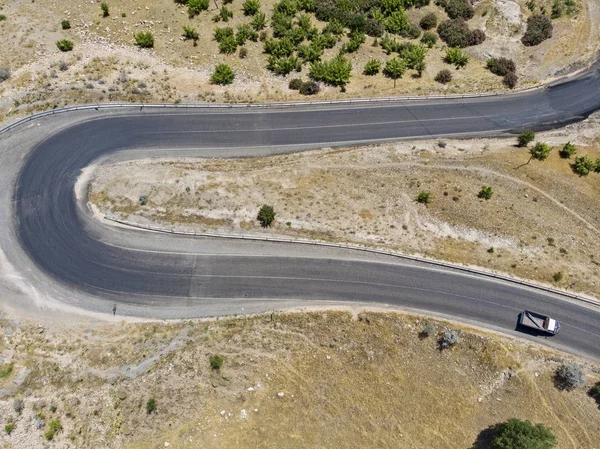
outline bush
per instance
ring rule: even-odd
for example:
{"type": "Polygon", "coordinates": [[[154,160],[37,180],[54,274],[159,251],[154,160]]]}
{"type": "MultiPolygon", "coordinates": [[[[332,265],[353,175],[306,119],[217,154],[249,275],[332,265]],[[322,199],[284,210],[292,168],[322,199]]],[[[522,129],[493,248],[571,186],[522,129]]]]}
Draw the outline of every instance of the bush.
{"type": "Polygon", "coordinates": [[[58,65],[60,71],[64,71],[68,70],[69,67],[67,62],[63,61],[60,61],[58,65]]]}
{"type": "Polygon", "coordinates": [[[254,42],[258,42],[258,33],[254,30],[252,28],[249,24],[242,24],[238,26],[236,36],[236,41],[238,45],[243,45],[248,39],[254,42]]]}
{"type": "Polygon", "coordinates": [[[437,41],[437,36],[435,33],[427,31],[423,35],[421,39],[421,42],[427,46],[429,48],[431,48],[435,45],[437,41]]]}
{"type": "Polygon", "coordinates": [[[509,73],[516,73],[516,67],[515,62],[509,59],[502,57],[500,58],[491,58],[487,60],[487,67],[490,71],[496,75],[500,76],[504,76],[509,73]]]}
{"type": "Polygon", "coordinates": [[[262,227],[266,228],[271,226],[275,218],[276,213],[274,211],[273,207],[268,205],[263,205],[259,211],[257,217],[257,219],[260,223],[262,227]]]}
{"type": "Polygon", "coordinates": [[[449,83],[452,79],[452,75],[449,69],[443,69],[437,73],[434,79],[437,83],[438,82],[442,84],[446,84],[449,83]]]}
{"type": "Polygon", "coordinates": [[[455,19],[460,18],[467,20],[471,19],[474,14],[474,10],[469,0],[442,0],[438,2],[441,3],[440,4],[451,19],[455,19]]]}
{"type": "Polygon", "coordinates": [[[552,37],[553,25],[552,27],[551,19],[543,15],[533,15],[527,19],[527,29],[521,40],[525,46],[534,46],[538,45],[545,40],[552,37]]]}
{"type": "Polygon", "coordinates": [[[233,71],[228,65],[224,64],[218,64],[215,69],[211,77],[211,83],[219,85],[224,85],[231,84],[236,76],[233,71]]]}
{"type": "Polygon", "coordinates": [[[309,75],[315,80],[324,82],[331,85],[344,87],[350,80],[352,68],[352,64],[346,59],[341,54],[328,61],[322,62],[315,62],[311,64],[309,75]]]}
{"type": "Polygon", "coordinates": [[[307,82],[303,82],[299,89],[300,94],[305,95],[314,95],[320,92],[320,86],[317,82],[313,81],[305,81],[307,82]]]}
{"type": "Polygon", "coordinates": [[[569,141],[563,147],[559,152],[559,156],[564,159],[568,159],[572,156],[576,154],[576,146],[569,141]]]}
{"type": "Polygon", "coordinates": [[[10,70],[8,67],[0,67],[0,83],[1,83],[9,79],[11,75],[10,70]]]}
{"type": "Polygon", "coordinates": [[[266,25],[266,17],[265,13],[261,12],[259,12],[255,14],[250,23],[251,27],[256,31],[259,31],[263,29],[266,25]]]}
{"type": "Polygon", "coordinates": [[[293,71],[301,72],[302,63],[296,56],[278,57],[274,55],[270,55],[268,59],[267,69],[276,73],[280,75],[286,75],[293,71]]]}
{"type": "Polygon", "coordinates": [[[11,422],[9,422],[4,426],[4,430],[6,434],[10,435],[15,428],[15,424],[11,422]]]}
{"type": "Polygon", "coordinates": [[[433,13],[428,13],[420,20],[419,24],[423,30],[429,30],[435,28],[437,25],[437,16],[433,13]]]}
{"type": "Polygon", "coordinates": [[[13,401],[13,409],[17,414],[21,414],[24,409],[24,401],[21,399],[18,398],[13,401]]]}
{"type": "Polygon", "coordinates": [[[596,168],[596,164],[587,156],[585,155],[580,157],[576,157],[574,162],[572,166],[573,171],[580,176],[586,176],[592,171],[596,168]]]}
{"type": "Polygon", "coordinates": [[[396,57],[387,61],[385,66],[383,72],[385,76],[394,80],[394,88],[396,87],[396,83],[397,79],[401,78],[407,69],[407,64],[405,60],[398,57],[396,57]]]}
{"type": "Polygon", "coordinates": [[[226,36],[219,41],[219,49],[220,53],[227,54],[233,54],[237,50],[237,46],[238,44],[236,39],[232,36],[226,36]]]}
{"type": "Polygon", "coordinates": [[[194,46],[197,46],[197,42],[199,38],[199,35],[195,28],[188,26],[184,25],[183,28],[183,37],[187,40],[193,40],[194,44],[194,46]]]}
{"type": "Polygon", "coordinates": [[[243,48],[240,48],[238,55],[240,59],[244,59],[247,57],[248,53],[248,51],[246,47],[241,47],[243,48]]]}
{"type": "Polygon", "coordinates": [[[6,20],[6,16],[4,14],[0,14],[0,22],[6,20]]]}
{"type": "Polygon", "coordinates": [[[526,131],[521,132],[517,138],[517,146],[523,148],[528,146],[528,144],[532,142],[535,138],[535,134],[533,130],[524,130],[526,131]]]}
{"type": "Polygon", "coordinates": [[[222,367],[223,363],[223,358],[218,355],[212,355],[209,360],[211,368],[214,370],[218,370],[222,367]]]}
{"type": "Polygon", "coordinates": [[[464,20],[459,18],[460,19],[448,20],[440,24],[437,29],[440,39],[446,43],[450,47],[459,47],[463,48],[481,43],[485,38],[485,34],[480,30],[470,30],[467,24],[464,20]]]}
{"type": "Polygon", "coordinates": [[[439,344],[440,349],[447,349],[457,344],[461,341],[458,335],[458,332],[454,330],[446,330],[442,335],[438,341],[438,346],[439,344]]]}
{"type": "Polygon", "coordinates": [[[600,405],[600,382],[598,382],[589,390],[588,395],[595,399],[598,404],[600,405]]]}
{"type": "Polygon", "coordinates": [[[595,164],[594,172],[596,173],[600,173],[600,158],[597,158],[595,164]]]}
{"type": "Polygon", "coordinates": [[[234,17],[233,16],[233,12],[223,5],[217,14],[212,17],[213,22],[220,22],[218,21],[228,22],[230,18],[234,17]]]}
{"type": "Polygon", "coordinates": [[[297,50],[298,55],[305,61],[310,62],[314,62],[319,60],[323,54],[324,50],[322,45],[318,42],[312,42],[311,44],[305,45],[298,45],[297,50]]]}
{"type": "Polygon", "coordinates": [[[148,400],[146,404],[146,410],[148,414],[152,414],[156,409],[156,402],[154,398],[152,398],[148,400]]]}
{"type": "Polygon", "coordinates": [[[466,66],[469,60],[469,56],[463,53],[462,49],[459,47],[455,47],[451,48],[448,48],[444,59],[448,64],[454,64],[457,69],[466,66]]]}
{"type": "Polygon", "coordinates": [[[541,424],[534,425],[529,420],[524,421],[513,418],[499,425],[491,443],[490,449],[552,449],[556,444],[556,439],[550,429],[541,424]]]}
{"type": "Polygon", "coordinates": [[[109,15],[109,6],[106,2],[102,2],[100,6],[101,8],[103,17],[108,17],[109,15]]]}
{"type": "Polygon", "coordinates": [[[253,16],[260,11],[260,1],[258,0],[247,0],[243,3],[242,7],[245,15],[249,16],[253,16]]]}
{"type": "Polygon", "coordinates": [[[366,64],[363,73],[366,75],[371,76],[375,75],[379,73],[381,69],[381,62],[378,60],[374,59],[370,59],[366,64]]]}
{"type": "Polygon", "coordinates": [[[294,90],[299,90],[303,83],[303,81],[302,80],[298,78],[291,79],[288,85],[289,89],[294,90]]]}
{"type": "Polygon", "coordinates": [[[515,73],[511,72],[509,72],[504,76],[503,80],[503,84],[507,87],[511,89],[515,88],[518,82],[518,77],[515,73]]]}
{"type": "Polygon", "coordinates": [[[554,281],[555,282],[557,283],[563,280],[564,279],[564,275],[562,271],[560,271],[555,273],[554,273],[553,277],[552,277],[554,281]]]}
{"type": "Polygon", "coordinates": [[[572,363],[563,364],[558,367],[555,372],[554,378],[556,386],[560,389],[569,391],[585,386],[585,375],[580,364],[570,362],[572,363]]]}
{"type": "Polygon", "coordinates": [[[343,34],[344,30],[344,25],[336,19],[333,19],[327,23],[323,29],[323,34],[330,33],[334,35],[335,36],[340,36],[343,34]]]}
{"type": "Polygon", "coordinates": [[[426,338],[430,336],[435,334],[436,330],[436,326],[431,323],[426,323],[420,333],[419,334],[419,338],[426,338]]]}
{"type": "Polygon", "coordinates": [[[71,51],[72,50],[74,46],[72,41],[64,39],[57,41],[56,44],[59,50],[63,52],[71,51]]]}
{"type": "Polygon", "coordinates": [[[134,33],[134,38],[136,42],[137,45],[142,48],[153,48],[154,44],[154,38],[153,34],[149,31],[143,31],[138,33],[134,33]]]}
{"type": "Polygon", "coordinates": [[[493,196],[493,191],[492,187],[488,186],[483,186],[479,192],[478,194],[478,198],[488,200],[493,196]]]}
{"type": "Polygon", "coordinates": [[[400,34],[408,25],[408,20],[405,13],[403,9],[400,9],[395,11],[386,18],[385,23],[385,29],[391,33],[396,34],[400,34]]]}
{"type": "Polygon", "coordinates": [[[263,45],[263,51],[268,54],[278,57],[291,56],[294,51],[294,46],[292,42],[287,38],[277,39],[272,38],[268,38],[263,45]]]}
{"type": "Polygon", "coordinates": [[[429,204],[431,201],[431,193],[428,191],[422,191],[417,195],[416,200],[417,202],[423,204],[429,204]]]}
{"type": "Polygon", "coordinates": [[[63,30],[66,30],[71,28],[71,26],[69,20],[62,20],[61,22],[61,26],[63,30]]]}
{"type": "Polygon", "coordinates": [[[188,9],[188,14],[190,18],[192,18],[198,15],[203,11],[208,9],[209,5],[209,0],[189,0],[187,1],[188,9]]]}
{"type": "Polygon", "coordinates": [[[549,155],[552,149],[547,143],[543,142],[537,142],[530,150],[531,159],[536,159],[542,161],[546,159],[549,155]]]}
{"type": "Polygon", "coordinates": [[[45,438],[50,441],[54,438],[55,434],[61,431],[62,429],[62,424],[61,424],[59,419],[54,419],[49,421],[47,430],[45,433],[45,438]]]}
{"type": "Polygon", "coordinates": [[[366,40],[366,36],[364,33],[356,32],[351,32],[350,36],[350,40],[342,46],[341,53],[353,53],[357,51],[360,47],[366,40]]]}

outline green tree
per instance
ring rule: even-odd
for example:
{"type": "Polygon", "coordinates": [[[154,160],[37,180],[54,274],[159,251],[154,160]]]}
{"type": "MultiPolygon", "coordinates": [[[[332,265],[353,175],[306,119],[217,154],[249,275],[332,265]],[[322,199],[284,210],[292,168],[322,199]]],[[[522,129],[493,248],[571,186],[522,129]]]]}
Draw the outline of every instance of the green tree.
{"type": "Polygon", "coordinates": [[[541,424],[533,424],[527,420],[523,421],[515,418],[513,418],[500,425],[497,433],[493,439],[491,445],[491,449],[550,449],[556,446],[556,439],[551,430],[541,424]]]}
{"type": "Polygon", "coordinates": [[[253,16],[257,13],[259,12],[260,8],[261,5],[259,0],[247,0],[243,3],[242,7],[244,11],[244,14],[248,16],[253,16]]]}
{"type": "Polygon", "coordinates": [[[466,66],[469,60],[469,56],[463,52],[463,50],[459,47],[453,47],[447,49],[446,54],[444,59],[447,63],[455,65],[456,69],[466,66]]]}
{"type": "Polygon", "coordinates": [[[378,60],[374,59],[370,59],[366,64],[364,70],[364,74],[366,75],[371,76],[375,75],[379,73],[381,69],[381,62],[378,60]]]}
{"type": "Polygon", "coordinates": [[[236,76],[233,71],[228,65],[224,64],[218,64],[215,69],[211,77],[211,81],[213,84],[224,85],[231,84],[236,76]]]}
{"type": "Polygon", "coordinates": [[[267,205],[263,205],[259,211],[257,217],[257,219],[260,223],[262,227],[270,227],[275,219],[276,214],[272,206],[267,205]]]}
{"type": "Polygon", "coordinates": [[[108,17],[109,15],[109,6],[106,2],[102,2],[100,6],[101,8],[103,17],[108,17]]]}
{"type": "Polygon", "coordinates": [[[189,0],[187,1],[188,9],[188,14],[190,18],[192,18],[198,15],[203,11],[208,9],[209,4],[209,0],[189,0]]]}
{"type": "Polygon", "coordinates": [[[321,81],[334,86],[340,86],[344,92],[345,86],[350,80],[352,68],[352,64],[342,55],[339,54],[329,61],[312,63],[310,69],[309,76],[317,81],[321,81]]]}
{"type": "Polygon", "coordinates": [[[72,50],[74,46],[72,41],[64,39],[57,41],[56,44],[58,49],[63,52],[67,52],[72,50]]]}
{"type": "Polygon", "coordinates": [[[552,149],[547,143],[543,142],[537,142],[530,150],[530,160],[534,159],[542,161],[546,159],[549,156],[552,149]]]}
{"type": "Polygon", "coordinates": [[[576,157],[574,162],[572,166],[573,171],[580,176],[586,176],[592,171],[596,170],[596,164],[587,156],[585,155],[580,157],[576,157]]]}
{"type": "Polygon", "coordinates": [[[193,45],[197,47],[197,42],[199,38],[199,35],[195,28],[194,28],[190,26],[184,25],[183,28],[183,37],[187,40],[193,40],[193,45]]]}
{"type": "Polygon", "coordinates": [[[492,187],[488,186],[483,186],[478,194],[478,198],[489,200],[493,195],[493,191],[492,187]]]}
{"type": "Polygon", "coordinates": [[[559,152],[560,157],[564,159],[568,159],[572,156],[576,154],[576,146],[569,141],[563,147],[559,152]]]}
{"type": "Polygon", "coordinates": [[[134,38],[138,46],[144,48],[153,48],[154,44],[154,38],[153,34],[149,31],[143,31],[138,33],[134,33],[134,38]]]}
{"type": "Polygon", "coordinates": [[[533,130],[526,130],[522,132],[521,133],[517,138],[517,143],[518,147],[527,147],[529,143],[531,143],[535,138],[535,134],[533,130]]]}
{"type": "Polygon", "coordinates": [[[385,66],[384,71],[385,76],[394,80],[394,88],[396,87],[396,83],[397,79],[401,78],[407,69],[407,65],[405,61],[397,57],[387,61],[385,66]]]}

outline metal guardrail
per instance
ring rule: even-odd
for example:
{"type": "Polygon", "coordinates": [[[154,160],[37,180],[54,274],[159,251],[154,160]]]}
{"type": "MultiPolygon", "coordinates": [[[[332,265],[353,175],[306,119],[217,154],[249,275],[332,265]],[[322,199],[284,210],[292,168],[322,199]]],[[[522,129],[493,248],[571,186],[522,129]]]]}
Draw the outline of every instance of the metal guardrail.
{"type": "Polygon", "coordinates": [[[595,306],[600,306],[600,302],[572,293],[556,289],[539,284],[507,276],[432,259],[376,249],[364,246],[341,244],[315,240],[303,239],[289,239],[265,236],[267,237],[254,235],[195,232],[182,231],[151,226],[133,223],[127,221],[105,216],[105,220],[118,223],[124,226],[155,232],[198,237],[206,237],[230,239],[260,241],[310,245],[330,247],[359,251],[383,255],[422,263],[447,268],[513,283],[577,300],[595,306]]]}
{"type": "Polygon", "coordinates": [[[420,101],[445,99],[449,100],[458,99],[496,97],[502,95],[514,95],[546,88],[545,84],[505,92],[493,92],[478,94],[463,94],[416,96],[403,96],[376,98],[364,98],[287,102],[251,103],[234,103],[216,104],[208,103],[186,104],[155,104],[133,103],[114,104],[110,103],[77,105],[63,108],[58,108],[26,116],[0,129],[1,135],[23,124],[36,119],[63,113],[81,110],[91,110],[129,108],[151,108],[204,109],[237,109],[291,107],[349,104],[376,103],[384,103],[404,101],[420,101]]]}

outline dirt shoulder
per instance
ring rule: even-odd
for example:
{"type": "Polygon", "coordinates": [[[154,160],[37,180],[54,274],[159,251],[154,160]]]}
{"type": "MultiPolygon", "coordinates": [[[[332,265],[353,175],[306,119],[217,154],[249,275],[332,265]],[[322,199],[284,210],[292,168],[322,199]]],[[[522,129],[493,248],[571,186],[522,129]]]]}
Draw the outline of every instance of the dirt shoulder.
{"type": "MultiPolygon", "coordinates": [[[[211,2],[208,10],[192,19],[188,18],[186,7],[169,0],[128,0],[109,2],[110,16],[102,19],[99,3],[68,0],[57,2],[32,3],[26,0],[0,2],[0,11],[6,18],[0,22],[0,67],[8,67],[13,76],[0,84],[0,121],[24,114],[75,104],[103,102],[161,103],[232,102],[258,102],[307,99],[295,91],[288,89],[289,79],[297,77],[307,79],[308,63],[301,72],[279,77],[268,70],[262,41],[246,43],[247,56],[241,59],[238,53],[227,55],[220,53],[212,34],[216,27],[247,25],[252,18],[243,15],[242,0],[235,0],[228,7],[235,14],[227,23],[211,21],[217,7],[211,2]],[[237,74],[231,86],[216,86],[210,83],[210,75],[218,63],[228,63],[237,74]],[[132,36],[139,31],[151,31],[155,37],[154,49],[138,49],[132,36]],[[198,46],[181,38],[184,25],[194,26],[199,34],[198,46]],[[73,51],[62,53],[54,43],[60,39],[70,39],[74,44],[73,51]],[[70,21],[70,29],[61,29],[61,20],[70,21]]],[[[375,38],[369,37],[357,52],[346,55],[353,65],[352,78],[345,92],[324,85],[316,99],[489,92],[506,90],[501,78],[485,69],[485,61],[490,57],[507,57],[515,60],[520,87],[526,87],[580,68],[597,56],[600,44],[598,22],[600,16],[597,0],[576,0],[574,12],[553,20],[553,37],[534,47],[525,47],[520,41],[532,12],[526,4],[534,5],[535,13],[551,12],[553,1],[499,0],[475,1],[474,18],[469,21],[470,27],[484,30],[487,37],[481,45],[466,48],[471,60],[465,69],[457,70],[443,61],[447,46],[440,41],[427,52],[425,72],[419,78],[412,69],[393,88],[393,82],[382,75],[367,76],[362,73],[366,62],[373,57],[383,62],[393,57],[374,45],[375,38]],[[452,69],[453,81],[445,86],[434,81],[436,74],[444,68],[452,69]]],[[[446,13],[433,3],[423,8],[406,10],[408,21],[416,24],[428,13],[434,12],[440,22],[447,19],[446,13]]],[[[345,34],[334,47],[326,50],[323,59],[327,60],[336,55],[349,38],[345,34]]],[[[260,2],[269,22],[272,13],[274,0],[260,2]]],[[[321,30],[326,24],[312,17],[312,24],[321,30]]],[[[418,39],[398,38],[403,42],[419,43],[418,39]]],[[[267,25],[266,32],[270,37],[274,31],[267,25]]]]}
{"type": "Polygon", "coordinates": [[[598,115],[584,122],[537,136],[537,141],[547,141],[554,149],[546,161],[529,161],[529,150],[514,147],[514,139],[485,139],[407,142],[339,150],[325,150],[263,158],[224,160],[141,160],[99,167],[90,184],[89,199],[100,217],[104,215],[136,223],[197,232],[209,231],[294,237],[357,244],[471,265],[596,296],[600,295],[600,244],[600,178],[596,172],[581,178],[572,172],[572,159],[561,159],[557,151],[568,141],[576,143],[578,155],[587,155],[594,161],[600,157],[598,115]],[[277,216],[271,228],[263,229],[255,217],[263,203],[273,206],[277,216]],[[477,197],[483,185],[492,187],[493,197],[487,200],[477,197]],[[425,191],[431,193],[428,205],[416,203],[417,194],[425,191]]]}
{"type": "Polygon", "coordinates": [[[118,448],[349,447],[470,448],[483,430],[514,416],[551,426],[560,448],[592,447],[600,438],[600,405],[586,391],[600,379],[600,366],[581,361],[587,374],[586,387],[568,393],[553,386],[553,370],[570,357],[516,340],[417,316],[372,311],[326,311],[276,313],[252,317],[174,323],[53,325],[45,328],[33,321],[15,322],[5,316],[0,322],[0,369],[12,368],[0,381],[0,416],[15,429],[0,435],[1,447],[22,449],[43,447],[52,420],[63,428],[53,435],[52,447],[118,448]],[[439,350],[437,338],[451,328],[459,332],[460,343],[448,350],[439,350]],[[217,354],[224,360],[221,369],[211,369],[210,358],[217,354]],[[155,410],[148,414],[148,400],[154,399],[155,410]],[[429,336],[422,334],[427,324],[429,336]]]}

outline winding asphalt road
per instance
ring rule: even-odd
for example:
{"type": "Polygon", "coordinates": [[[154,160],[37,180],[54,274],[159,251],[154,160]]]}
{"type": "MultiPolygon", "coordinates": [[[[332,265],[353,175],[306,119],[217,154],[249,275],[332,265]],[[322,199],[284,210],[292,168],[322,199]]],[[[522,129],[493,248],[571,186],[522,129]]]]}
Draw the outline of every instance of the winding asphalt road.
{"type": "MultiPolygon", "coordinates": [[[[14,232],[22,249],[41,271],[71,289],[122,303],[139,304],[147,307],[172,306],[175,315],[185,316],[185,306],[220,297],[223,304],[233,298],[342,300],[385,303],[442,314],[496,328],[514,330],[518,312],[526,308],[549,313],[563,322],[562,331],[553,341],[561,347],[600,359],[600,309],[537,290],[456,271],[376,260],[329,257],[325,249],[315,248],[311,255],[296,257],[286,245],[265,254],[209,254],[201,250],[206,240],[153,234],[153,238],[186,249],[178,251],[150,250],[112,244],[92,228],[74,194],[74,184],[84,167],[117,153],[140,155],[145,151],[213,157],[252,156],[353,143],[436,136],[496,134],[528,128],[552,127],[586,117],[600,106],[600,75],[595,69],[574,80],[533,93],[473,99],[459,99],[309,107],[187,110],[139,111],[116,117],[99,115],[98,119],[81,122],[50,136],[30,151],[18,175],[13,196],[14,232]]],[[[130,231],[133,239],[140,233],[130,231]]]]}

